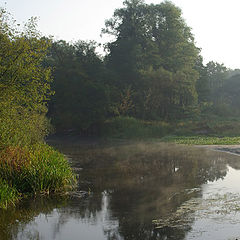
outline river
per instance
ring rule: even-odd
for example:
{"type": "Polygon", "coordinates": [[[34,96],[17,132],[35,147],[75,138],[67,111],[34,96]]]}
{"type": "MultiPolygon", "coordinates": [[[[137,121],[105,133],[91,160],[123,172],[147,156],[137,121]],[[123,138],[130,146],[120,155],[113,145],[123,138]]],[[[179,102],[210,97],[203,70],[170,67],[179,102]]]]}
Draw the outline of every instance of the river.
{"type": "Polygon", "coordinates": [[[88,142],[73,138],[66,139],[56,138],[49,142],[66,155],[78,176],[78,189],[68,197],[60,196],[51,197],[39,196],[34,199],[24,200],[14,208],[0,211],[0,240],[25,240],[29,239],[40,240],[163,240],[170,239],[179,240],[184,239],[188,240],[193,239],[213,240],[240,239],[240,157],[235,155],[203,148],[154,142],[127,142],[121,141],[107,144],[95,142],[88,142]]]}

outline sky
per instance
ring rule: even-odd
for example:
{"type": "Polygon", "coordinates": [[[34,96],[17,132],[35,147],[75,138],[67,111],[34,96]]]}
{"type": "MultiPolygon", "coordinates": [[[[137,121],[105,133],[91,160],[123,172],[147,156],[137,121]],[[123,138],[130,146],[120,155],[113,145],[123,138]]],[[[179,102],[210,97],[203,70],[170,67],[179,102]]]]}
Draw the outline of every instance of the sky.
{"type": "MultiPolygon", "coordinates": [[[[26,22],[30,17],[35,16],[39,18],[38,23],[38,28],[44,35],[53,36],[58,40],[63,39],[67,41],[88,40],[94,40],[103,43],[109,40],[105,37],[100,38],[101,30],[104,26],[104,22],[112,16],[115,9],[121,7],[123,0],[0,0],[0,7],[5,6],[6,8],[18,22],[26,22]]],[[[183,16],[188,26],[192,27],[192,32],[195,38],[196,46],[202,49],[201,52],[205,63],[211,61],[215,61],[233,69],[240,68],[240,62],[239,58],[240,50],[240,34],[239,30],[240,16],[239,12],[240,8],[240,1],[236,0],[171,0],[174,4],[182,9],[183,16]]],[[[159,3],[163,0],[145,0],[146,3],[159,3]]]]}

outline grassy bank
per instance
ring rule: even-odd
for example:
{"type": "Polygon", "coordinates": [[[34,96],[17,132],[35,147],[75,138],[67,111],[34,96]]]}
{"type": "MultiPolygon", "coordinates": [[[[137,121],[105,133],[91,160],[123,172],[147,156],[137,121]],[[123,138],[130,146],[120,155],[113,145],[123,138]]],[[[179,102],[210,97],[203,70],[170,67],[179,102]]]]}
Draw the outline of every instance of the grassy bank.
{"type": "Polygon", "coordinates": [[[147,121],[141,120],[131,117],[117,117],[108,120],[105,122],[102,128],[102,134],[100,134],[104,137],[120,138],[129,139],[135,139],[156,138],[160,138],[172,132],[172,128],[171,124],[168,123],[163,121],[147,121]]]}
{"type": "Polygon", "coordinates": [[[130,117],[118,117],[106,121],[103,127],[103,136],[112,138],[129,139],[157,139],[166,142],[173,142],[179,144],[209,145],[219,145],[240,144],[240,119],[220,119],[215,117],[203,118],[194,120],[190,119],[182,121],[169,122],[161,121],[148,121],[140,120],[130,117]]]}
{"type": "Polygon", "coordinates": [[[10,205],[14,204],[19,200],[24,197],[35,194],[41,194],[62,193],[69,190],[73,187],[75,180],[74,175],[70,167],[68,162],[62,154],[45,144],[38,144],[31,147],[7,147],[0,151],[0,207],[5,208],[10,205]]]}
{"type": "Polygon", "coordinates": [[[236,145],[240,144],[240,137],[223,137],[205,136],[166,136],[162,138],[161,141],[166,142],[173,142],[177,144],[199,145],[236,145]]]}

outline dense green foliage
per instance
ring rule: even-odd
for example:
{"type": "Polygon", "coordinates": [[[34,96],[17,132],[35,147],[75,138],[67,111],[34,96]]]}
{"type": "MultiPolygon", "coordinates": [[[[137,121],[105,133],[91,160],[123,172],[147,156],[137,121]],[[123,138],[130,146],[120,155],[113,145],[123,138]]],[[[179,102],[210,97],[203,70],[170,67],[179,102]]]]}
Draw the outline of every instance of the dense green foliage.
{"type": "Polygon", "coordinates": [[[131,86],[134,94],[133,98],[133,102],[135,109],[132,114],[138,117],[148,119],[181,117],[188,112],[193,110],[197,102],[197,96],[195,86],[198,74],[194,67],[198,54],[198,50],[194,44],[194,40],[189,27],[187,27],[181,16],[181,10],[169,2],[153,5],[148,5],[141,1],[124,1],[125,8],[115,10],[113,18],[106,22],[106,27],[103,31],[114,35],[116,40],[108,44],[109,55],[106,58],[106,65],[115,72],[117,76],[117,85],[123,88],[131,86]]]}
{"type": "MultiPolygon", "coordinates": [[[[204,143],[205,141],[209,142],[209,139],[212,139],[220,144],[238,144],[238,138],[240,135],[240,123],[239,118],[234,119],[224,120],[221,118],[203,118],[194,120],[190,119],[184,119],[184,120],[168,122],[164,121],[150,121],[142,120],[131,117],[118,117],[107,120],[102,127],[102,136],[107,137],[115,138],[132,139],[157,139],[161,138],[161,140],[166,141],[172,140],[170,141],[180,140],[184,139],[182,143],[186,140],[190,139],[196,141],[200,140],[198,144],[207,144],[209,143],[204,143]]],[[[176,141],[179,143],[181,141],[176,141]]]]}
{"type": "Polygon", "coordinates": [[[63,40],[53,41],[40,35],[36,29],[35,19],[31,19],[22,31],[12,22],[5,10],[1,10],[0,16],[0,146],[2,158],[0,164],[3,170],[0,175],[0,192],[3,206],[7,206],[3,191],[14,199],[19,193],[61,191],[70,185],[74,177],[62,155],[42,144],[51,130],[50,121],[57,132],[76,132],[85,136],[96,135],[125,138],[159,138],[171,134],[177,136],[164,139],[178,142],[219,143],[223,142],[238,143],[238,138],[230,139],[211,137],[238,136],[240,127],[238,123],[240,112],[239,108],[240,70],[232,70],[219,63],[211,62],[204,64],[199,48],[195,44],[192,32],[183,19],[181,10],[168,0],[157,4],[147,4],[142,0],[125,0],[122,8],[115,10],[112,17],[106,21],[102,34],[111,35],[112,40],[105,44],[105,56],[97,53],[100,45],[93,41],[69,43],[63,40]],[[12,193],[9,186],[16,188],[12,193]],[[189,136],[180,140],[179,136],[189,136]],[[201,139],[204,134],[210,137],[201,139]]]}
{"type": "Polygon", "coordinates": [[[26,30],[20,31],[13,25],[9,25],[9,15],[1,9],[0,16],[1,21],[0,24],[0,103],[0,145],[23,145],[35,143],[42,140],[48,131],[48,122],[45,117],[47,111],[46,102],[51,94],[49,81],[51,82],[50,69],[42,67],[41,63],[45,57],[48,46],[48,42],[40,37],[39,33],[36,31],[34,18],[24,26],[26,30]]]}
{"type": "Polygon", "coordinates": [[[74,129],[83,130],[87,129],[100,121],[105,119],[109,100],[109,98],[106,72],[102,62],[95,52],[96,46],[94,42],[87,43],[80,41],[74,44],[69,44],[64,41],[60,41],[52,44],[52,45],[45,63],[54,68],[54,81],[51,88],[56,92],[50,103],[49,115],[53,118],[53,123],[58,130],[74,129]]]}
{"type": "MultiPolygon", "coordinates": [[[[55,94],[49,103],[50,108],[49,115],[57,131],[70,131],[74,130],[84,135],[92,135],[101,134],[105,135],[106,125],[113,126],[113,131],[110,136],[117,135],[115,130],[121,118],[122,124],[126,126],[134,121],[139,123],[137,129],[144,128],[139,122],[154,121],[149,125],[155,125],[155,121],[176,122],[176,120],[202,119],[202,116],[211,115],[214,119],[216,115],[223,118],[230,117],[238,117],[240,113],[238,108],[239,70],[229,70],[224,65],[215,62],[203,63],[199,48],[196,47],[191,30],[186,24],[182,16],[181,10],[169,1],[158,4],[147,4],[141,0],[125,0],[123,7],[114,11],[113,17],[107,20],[101,34],[111,35],[113,40],[105,45],[105,56],[100,56],[97,52],[98,47],[97,43],[80,41],[71,44],[64,41],[58,41],[54,42],[45,61],[45,65],[53,68],[54,79],[52,86],[55,94]],[[126,118],[133,119],[126,125],[126,118]]],[[[136,130],[136,135],[150,135],[147,133],[141,134],[136,130]]],[[[158,129],[156,135],[163,135],[165,130],[160,134],[158,129]]]]}
{"type": "Polygon", "coordinates": [[[168,134],[173,130],[171,124],[167,123],[168,122],[154,121],[147,121],[136,119],[132,117],[115,117],[117,118],[110,119],[104,122],[106,123],[102,126],[102,136],[104,136],[116,138],[135,139],[154,138],[159,138],[168,134]]]}
{"type": "Polygon", "coordinates": [[[63,41],[54,42],[44,63],[54,69],[54,81],[52,85],[55,95],[51,98],[49,115],[58,131],[75,129],[85,134],[98,134],[102,123],[110,117],[127,116],[148,120],[171,119],[179,117],[189,116],[197,111],[197,94],[195,85],[199,74],[195,67],[199,51],[196,47],[190,29],[185,23],[181,16],[181,10],[169,2],[153,5],[147,5],[143,1],[124,1],[125,8],[115,10],[113,18],[106,21],[106,26],[102,34],[114,34],[115,40],[106,45],[107,53],[103,59],[96,52],[97,43],[80,41],[74,44],[70,44],[63,41]]]}
{"type": "Polygon", "coordinates": [[[10,204],[14,204],[17,200],[26,194],[66,191],[72,185],[74,178],[72,171],[63,155],[44,144],[44,139],[50,130],[50,124],[46,117],[47,109],[47,101],[52,94],[50,87],[50,83],[52,79],[50,69],[42,64],[46,57],[47,51],[50,45],[50,41],[44,38],[43,39],[36,29],[35,19],[31,19],[22,30],[16,25],[9,14],[4,9],[0,9],[0,207],[5,208],[10,204]]]}

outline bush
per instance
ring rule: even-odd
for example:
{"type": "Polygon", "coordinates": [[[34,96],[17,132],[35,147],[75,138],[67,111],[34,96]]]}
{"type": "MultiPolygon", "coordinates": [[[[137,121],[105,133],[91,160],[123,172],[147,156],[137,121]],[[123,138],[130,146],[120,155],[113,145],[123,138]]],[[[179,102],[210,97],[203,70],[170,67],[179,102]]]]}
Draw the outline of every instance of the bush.
{"type": "Polygon", "coordinates": [[[35,144],[39,142],[43,142],[44,138],[52,131],[52,126],[50,125],[50,121],[46,118],[44,114],[40,114],[32,111],[28,111],[23,109],[14,109],[8,108],[10,109],[0,109],[0,146],[22,146],[31,145],[35,144]]]}

